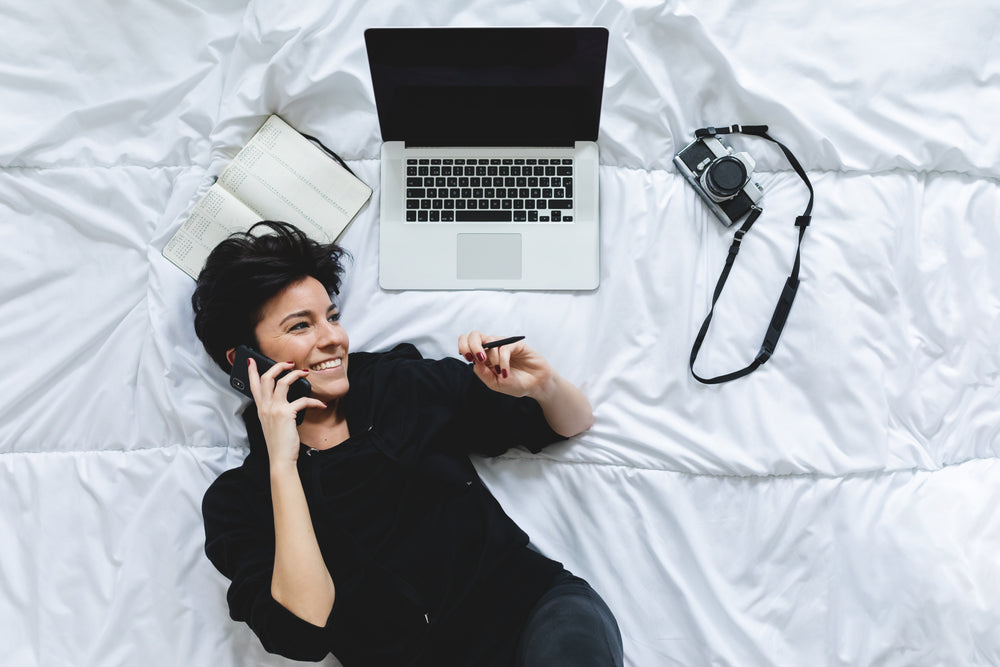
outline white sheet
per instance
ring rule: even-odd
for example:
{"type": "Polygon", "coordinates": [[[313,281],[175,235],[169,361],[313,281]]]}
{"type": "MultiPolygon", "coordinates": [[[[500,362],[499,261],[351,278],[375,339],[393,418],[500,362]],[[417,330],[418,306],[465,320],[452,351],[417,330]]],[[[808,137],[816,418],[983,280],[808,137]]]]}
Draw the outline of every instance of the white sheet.
{"type": "MultiPolygon", "coordinates": [[[[453,355],[457,335],[474,327],[501,335],[521,333],[587,393],[595,408],[595,428],[536,457],[520,451],[478,464],[486,481],[539,547],[591,581],[619,617],[629,667],[673,665],[1000,665],[1000,274],[1000,140],[992,125],[1000,100],[1000,11],[988,0],[940,4],[837,2],[552,2],[505,5],[481,0],[260,3],[255,2],[3,3],[0,48],[0,368],[0,641],[11,665],[294,665],[264,653],[248,629],[227,619],[225,581],[203,557],[200,498],[210,480],[246,455],[238,401],[194,337],[189,301],[193,283],[159,254],[199,194],[270,112],[323,139],[377,189],[379,137],[361,33],[374,25],[605,25],[611,34],[601,135],[602,283],[595,293],[387,292],[377,288],[378,193],[342,239],[354,258],[342,301],[353,349],[379,349],[410,340],[428,356],[453,355]],[[670,163],[696,127],[764,123],[799,156],[817,190],[814,218],[803,245],[802,285],[774,358],[749,378],[715,388],[698,385],[687,370],[687,357],[733,234],[709,215],[670,163]]],[[[777,151],[761,139],[731,139],[758,159],[765,214],[747,237],[698,363],[704,374],[731,371],[752,359],[791,263],[805,189],[777,151]]]]}

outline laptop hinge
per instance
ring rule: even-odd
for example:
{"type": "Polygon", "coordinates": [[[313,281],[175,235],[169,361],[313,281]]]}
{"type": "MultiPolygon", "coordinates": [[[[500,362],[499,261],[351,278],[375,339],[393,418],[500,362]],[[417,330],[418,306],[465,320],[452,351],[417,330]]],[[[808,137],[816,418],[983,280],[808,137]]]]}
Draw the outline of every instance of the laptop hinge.
{"type": "Polygon", "coordinates": [[[556,141],[532,142],[529,144],[501,144],[489,143],[466,145],[442,144],[404,141],[404,146],[406,149],[439,148],[464,149],[471,148],[574,148],[576,143],[574,139],[565,141],[556,141]]]}

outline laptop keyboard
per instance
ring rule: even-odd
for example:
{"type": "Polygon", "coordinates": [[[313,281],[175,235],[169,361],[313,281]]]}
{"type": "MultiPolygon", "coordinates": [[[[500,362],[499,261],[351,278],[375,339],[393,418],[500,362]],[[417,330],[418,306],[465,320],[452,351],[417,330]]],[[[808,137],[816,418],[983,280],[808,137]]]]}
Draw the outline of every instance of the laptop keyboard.
{"type": "Polygon", "coordinates": [[[405,205],[407,222],[573,222],[574,176],[573,160],[560,158],[409,158],[406,165],[406,192],[405,205]]]}

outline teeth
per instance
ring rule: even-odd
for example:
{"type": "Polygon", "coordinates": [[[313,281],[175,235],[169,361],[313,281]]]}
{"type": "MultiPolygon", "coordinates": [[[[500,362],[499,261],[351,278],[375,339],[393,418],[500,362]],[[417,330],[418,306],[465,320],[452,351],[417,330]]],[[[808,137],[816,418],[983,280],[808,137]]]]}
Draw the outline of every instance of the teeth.
{"type": "Polygon", "coordinates": [[[310,370],[321,371],[340,367],[343,361],[339,358],[335,359],[323,362],[310,367],[312,369],[310,370]]]}

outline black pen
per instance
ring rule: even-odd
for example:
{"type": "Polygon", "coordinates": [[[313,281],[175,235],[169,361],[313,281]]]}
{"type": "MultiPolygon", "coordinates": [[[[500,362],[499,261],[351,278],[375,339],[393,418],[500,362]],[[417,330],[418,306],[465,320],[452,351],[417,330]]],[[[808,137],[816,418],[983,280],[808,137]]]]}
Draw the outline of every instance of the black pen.
{"type": "Polygon", "coordinates": [[[505,338],[482,344],[484,349],[491,349],[514,343],[523,340],[526,336],[515,336],[511,337],[505,338]]]}

